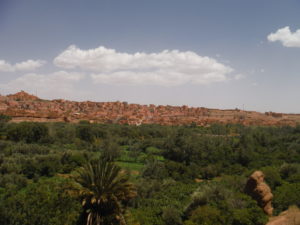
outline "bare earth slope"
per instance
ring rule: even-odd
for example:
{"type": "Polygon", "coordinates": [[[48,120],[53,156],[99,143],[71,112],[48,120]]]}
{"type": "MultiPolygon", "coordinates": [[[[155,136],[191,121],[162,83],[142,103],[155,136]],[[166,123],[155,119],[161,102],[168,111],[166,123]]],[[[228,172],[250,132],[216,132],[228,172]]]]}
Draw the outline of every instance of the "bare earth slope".
{"type": "Polygon", "coordinates": [[[91,122],[108,123],[129,124],[137,125],[144,124],[179,125],[195,123],[195,124],[204,126],[214,123],[220,123],[224,124],[231,123],[237,123],[247,125],[290,125],[294,126],[300,122],[300,114],[287,114],[268,112],[262,113],[251,111],[243,111],[238,109],[222,110],[199,107],[175,106],[165,106],[130,104],[126,102],[94,102],[88,101],[80,102],[64,100],[60,99],[56,100],[44,100],[22,91],[15,94],[4,96],[0,96],[0,114],[5,114],[11,116],[13,122],[26,121],[38,121],[42,122],[51,121],[77,122],[81,120],[88,120],[91,122]]]}
{"type": "Polygon", "coordinates": [[[295,206],[290,206],[289,209],[279,214],[279,216],[271,217],[269,222],[265,225],[300,225],[300,210],[295,206]]]}

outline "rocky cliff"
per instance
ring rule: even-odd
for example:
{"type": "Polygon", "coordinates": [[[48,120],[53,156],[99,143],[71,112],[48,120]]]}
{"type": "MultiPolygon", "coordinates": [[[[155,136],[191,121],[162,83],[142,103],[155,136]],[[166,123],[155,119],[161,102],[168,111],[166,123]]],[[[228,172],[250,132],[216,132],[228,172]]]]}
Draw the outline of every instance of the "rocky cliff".
{"type": "Polygon", "coordinates": [[[79,102],[59,99],[53,100],[44,100],[22,91],[15,94],[4,96],[0,96],[0,114],[5,114],[11,116],[13,122],[26,121],[38,121],[42,122],[51,121],[77,122],[81,120],[88,120],[91,122],[108,123],[129,124],[135,125],[146,124],[176,125],[193,124],[204,126],[214,123],[220,123],[224,124],[231,123],[237,123],[245,125],[295,125],[300,122],[300,114],[286,114],[269,112],[265,113],[261,113],[252,111],[245,111],[237,109],[222,110],[199,107],[177,106],[173,106],[129,104],[126,102],[93,102],[89,101],[79,102]]]}
{"type": "Polygon", "coordinates": [[[248,180],[245,188],[245,192],[251,196],[252,198],[256,200],[258,204],[264,211],[268,216],[272,216],[273,212],[272,202],[273,196],[273,195],[270,188],[264,181],[264,176],[263,172],[259,171],[254,171],[256,172],[252,173],[248,180]]]}

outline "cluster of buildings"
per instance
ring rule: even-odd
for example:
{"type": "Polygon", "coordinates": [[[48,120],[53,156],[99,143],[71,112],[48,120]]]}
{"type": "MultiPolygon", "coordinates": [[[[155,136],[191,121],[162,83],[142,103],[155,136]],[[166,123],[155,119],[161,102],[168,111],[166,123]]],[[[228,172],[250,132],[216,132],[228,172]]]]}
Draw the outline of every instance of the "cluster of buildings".
{"type": "Polygon", "coordinates": [[[89,101],[79,102],[64,100],[60,99],[56,100],[44,100],[22,91],[12,95],[0,96],[0,113],[12,116],[13,121],[50,121],[77,122],[83,120],[87,120],[93,123],[112,123],[136,125],[147,124],[176,125],[187,125],[192,124],[204,126],[214,123],[238,123],[248,125],[294,125],[300,121],[300,115],[293,114],[263,113],[249,111],[245,111],[237,109],[227,110],[209,109],[201,107],[175,106],[150,105],[130,104],[126,102],[93,102],[89,101]]]}

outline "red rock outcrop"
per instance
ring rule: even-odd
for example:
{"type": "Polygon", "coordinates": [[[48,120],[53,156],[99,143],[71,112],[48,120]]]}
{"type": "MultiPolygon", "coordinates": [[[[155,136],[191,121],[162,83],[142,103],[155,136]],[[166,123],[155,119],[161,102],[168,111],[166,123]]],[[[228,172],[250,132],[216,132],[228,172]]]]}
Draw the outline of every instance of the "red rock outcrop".
{"type": "Polygon", "coordinates": [[[25,91],[21,91],[14,94],[8,95],[7,96],[8,98],[12,100],[21,101],[34,101],[39,100],[39,98],[33,95],[31,95],[25,92],[25,91]]]}
{"type": "Polygon", "coordinates": [[[246,125],[279,125],[290,125],[294,126],[300,122],[300,114],[262,113],[251,111],[245,111],[237,109],[222,110],[199,107],[177,106],[157,106],[152,104],[148,105],[130,104],[126,102],[92,102],[90,101],[78,102],[59,99],[53,100],[44,100],[22,91],[12,95],[0,96],[0,113],[8,115],[13,118],[12,122],[27,121],[50,121],[77,122],[81,120],[89,120],[90,122],[105,123],[132,124],[132,125],[149,124],[174,125],[185,125],[194,124],[202,126],[206,126],[213,123],[222,123],[220,124],[236,123],[246,125]]]}
{"type": "Polygon", "coordinates": [[[281,213],[277,216],[273,217],[270,218],[268,223],[265,225],[300,225],[300,210],[295,206],[290,206],[289,209],[281,213]]]}
{"type": "Polygon", "coordinates": [[[273,212],[273,208],[271,202],[273,198],[273,195],[270,188],[264,181],[264,176],[263,172],[259,171],[255,171],[249,178],[248,180],[245,188],[245,192],[258,202],[258,204],[264,211],[268,216],[272,216],[273,212]]]}

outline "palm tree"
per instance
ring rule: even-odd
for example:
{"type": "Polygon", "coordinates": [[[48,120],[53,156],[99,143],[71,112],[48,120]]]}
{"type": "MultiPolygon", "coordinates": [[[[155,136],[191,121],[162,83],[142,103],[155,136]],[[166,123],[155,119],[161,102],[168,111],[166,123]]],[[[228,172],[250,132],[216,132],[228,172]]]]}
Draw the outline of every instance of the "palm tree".
{"type": "Polygon", "coordinates": [[[90,162],[83,167],[79,169],[75,179],[76,183],[80,185],[79,194],[82,199],[82,203],[84,210],[83,216],[86,225],[126,225],[124,215],[126,207],[126,203],[137,195],[134,185],[128,182],[129,178],[129,174],[116,165],[114,163],[103,158],[99,158],[98,160],[90,162]]]}

